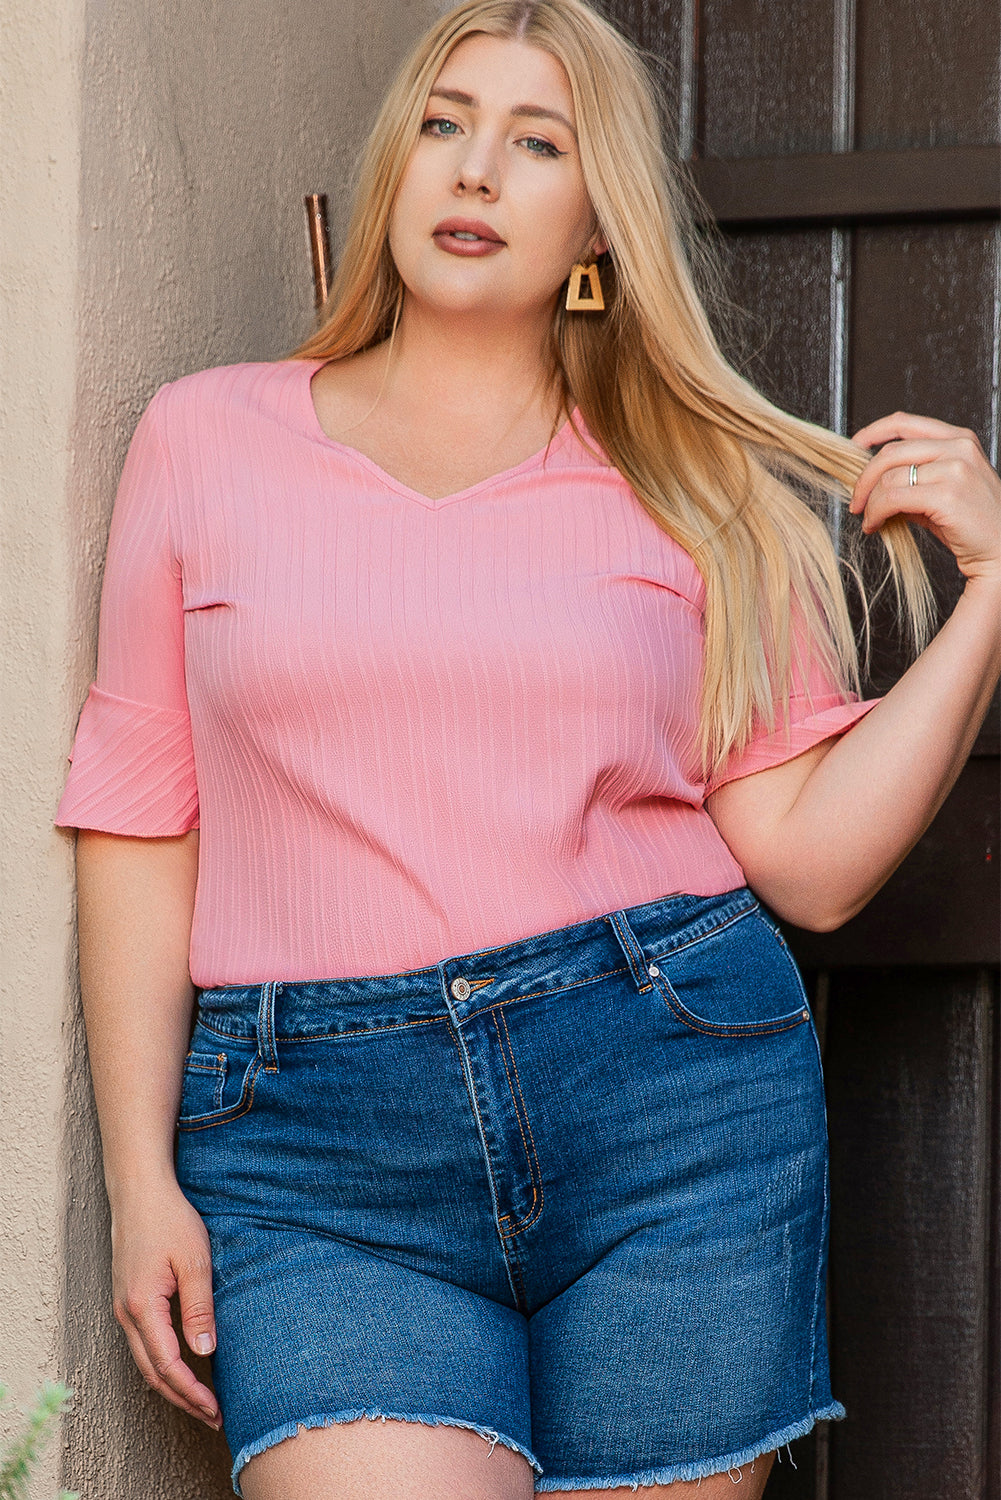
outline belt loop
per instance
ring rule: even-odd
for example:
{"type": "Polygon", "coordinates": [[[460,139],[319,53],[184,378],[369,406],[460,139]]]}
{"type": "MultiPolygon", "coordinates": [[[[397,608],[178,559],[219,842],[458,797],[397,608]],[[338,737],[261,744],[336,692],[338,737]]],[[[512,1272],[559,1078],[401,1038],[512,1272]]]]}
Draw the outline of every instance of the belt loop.
{"type": "Polygon", "coordinates": [[[624,909],[608,914],[610,923],[624,953],[634,980],[640,993],[644,993],[653,987],[647,975],[647,965],[641,949],[630,926],[624,909]]]}
{"type": "Polygon", "coordinates": [[[275,1037],[274,1018],[274,1002],[276,994],[281,988],[280,983],[270,982],[262,984],[257,1022],[258,1051],[264,1062],[266,1071],[278,1072],[279,1068],[275,1037]]]}

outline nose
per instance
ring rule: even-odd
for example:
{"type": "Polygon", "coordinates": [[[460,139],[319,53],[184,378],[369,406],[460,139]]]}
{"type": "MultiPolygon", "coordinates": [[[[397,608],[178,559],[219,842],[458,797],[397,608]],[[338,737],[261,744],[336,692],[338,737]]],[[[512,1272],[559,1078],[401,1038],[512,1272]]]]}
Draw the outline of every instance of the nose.
{"type": "Polygon", "coordinates": [[[499,174],[495,158],[486,142],[481,136],[478,141],[475,137],[470,139],[467,150],[459,164],[453,190],[457,194],[475,193],[481,195],[484,201],[495,201],[499,192],[499,174]]]}

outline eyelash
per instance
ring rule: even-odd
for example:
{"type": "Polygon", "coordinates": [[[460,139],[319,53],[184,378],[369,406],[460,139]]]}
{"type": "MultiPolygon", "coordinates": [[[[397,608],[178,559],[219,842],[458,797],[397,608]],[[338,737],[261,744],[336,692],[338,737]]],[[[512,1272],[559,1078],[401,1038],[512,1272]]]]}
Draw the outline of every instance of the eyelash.
{"type": "MultiPolygon", "coordinates": [[[[420,133],[427,134],[438,139],[447,139],[452,138],[450,134],[443,135],[436,131],[431,131],[429,127],[442,124],[454,125],[456,123],[444,117],[430,117],[423,122],[420,133]]],[[[528,153],[542,157],[558,157],[567,154],[560,151],[549,142],[540,137],[530,136],[523,139],[527,142],[536,142],[545,147],[545,151],[532,151],[528,153]]]]}

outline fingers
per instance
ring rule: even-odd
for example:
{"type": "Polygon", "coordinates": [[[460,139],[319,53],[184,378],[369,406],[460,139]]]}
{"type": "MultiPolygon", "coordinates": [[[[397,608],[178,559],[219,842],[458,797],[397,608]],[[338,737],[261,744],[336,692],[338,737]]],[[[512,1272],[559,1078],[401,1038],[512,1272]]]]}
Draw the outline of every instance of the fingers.
{"type": "Polygon", "coordinates": [[[884,492],[880,500],[893,496],[893,511],[913,513],[917,519],[927,516],[935,502],[927,493],[928,485],[943,482],[959,492],[973,492],[986,476],[996,479],[975,432],[930,418],[899,412],[880,419],[857,432],[852,441],[881,446],[862,471],[855,484],[849,508],[852,513],[864,515],[863,530],[876,530],[885,518],[885,504],[873,505],[877,490],[884,492]],[[902,497],[899,492],[905,486],[912,489],[922,485],[926,493],[921,497],[902,497]],[[912,471],[916,482],[910,484],[912,471]]]}
{"type": "Polygon", "coordinates": [[[179,1267],[177,1271],[178,1291],[184,1335],[189,1347],[199,1355],[208,1355],[215,1348],[216,1340],[212,1286],[211,1260],[207,1252],[204,1256],[179,1267]]]}
{"type": "MultiPolygon", "coordinates": [[[[989,577],[995,580],[1001,573],[1001,479],[982,456],[978,463],[963,457],[958,444],[950,444],[945,457],[917,464],[917,483],[910,485],[908,469],[892,468],[885,470],[863,501],[862,528],[867,534],[881,529],[890,518],[898,516],[927,530],[948,548],[966,579],[989,577]]],[[[901,444],[904,454],[911,445],[901,444]]],[[[852,509],[857,510],[859,505],[853,500],[852,509]]]]}
{"type": "MultiPolygon", "coordinates": [[[[888,443],[866,466],[856,482],[849,508],[854,513],[861,513],[877,485],[909,485],[910,465],[915,464],[925,469],[943,456],[943,443],[910,441],[888,443]]],[[[927,472],[918,476],[918,482],[927,481],[927,472]]]]}
{"type": "Polygon", "coordinates": [[[135,1361],[150,1387],[176,1406],[217,1430],[221,1425],[221,1417],[214,1393],[198,1379],[181,1357],[179,1344],[171,1322],[169,1296],[149,1291],[131,1294],[123,1304],[116,1304],[115,1314],[124,1331],[135,1361]]]}
{"type": "Polygon", "coordinates": [[[970,429],[956,426],[935,418],[904,412],[897,412],[880,418],[860,429],[852,436],[851,441],[863,447],[869,447],[897,439],[949,439],[963,437],[970,438],[980,446],[976,434],[970,429]]]}
{"type": "Polygon", "coordinates": [[[909,485],[906,469],[901,480],[881,483],[871,492],[862,515],[861,528],[864,533],[869,534],[879,530],[888,519],[895,515],[905,515],[909,521],[926,527],[936,533],[939,506],[943,497],[939,486],[934,486],[930,477],[926,477],[933,466],[927,464],[923,469],[923,477],[916,486],[909,485]]]}

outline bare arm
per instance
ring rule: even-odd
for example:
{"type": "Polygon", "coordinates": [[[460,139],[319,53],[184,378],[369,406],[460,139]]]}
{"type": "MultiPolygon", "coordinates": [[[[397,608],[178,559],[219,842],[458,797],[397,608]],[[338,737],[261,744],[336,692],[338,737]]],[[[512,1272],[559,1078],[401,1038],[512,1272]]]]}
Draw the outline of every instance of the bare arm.
{"type": "Polygon", "coordinates": [[[181,1408],[218,1428],[220,1418],[215,1397],[183,1361],[168,1313],[171,1295],[179,1292],[185,1337],[193,1349],[200,1335],[211,1340],[202,1353],[214,1346],[210,1256],[204,1224],[177,1184],[173,1161],[174,1130],[179,1104],[182,1066],[190,1032],[193,992],[188,971],[188,951],[197,866],[198,832],[170,838],[135,838],[80,829],[77,844],[81,984],[90,1063],[101,1130],[105,1176],[112,1214],[114,1308],[141,1371],[151,1386],[181,1408]]]}
{"type": "Polygon", "coordinates": [[[914,437],[910,442],[888,443],[859,480],[852,509],[866,510],[866,529],[873,529],[893,513],[909,513],[948,544],[967,580],[964,592],[941,631],[882,701],[842,737],[822,744],[787,763],[724,785],[707,800],[707,809],[744,870],[749,884],[784,918],[807,928],[831,931],[859,911],[895,869],[931,821],[960,773],[985,714],[1001,669],[1001,482],[985,460],[974,435],[932,420],[899,414],[863,430],[876,435],[914,437]],[[911,460],[920,464],[918,485],[906,483],[911,460]],[[936,443],[946,457],[930,457],[936,443]]]}

